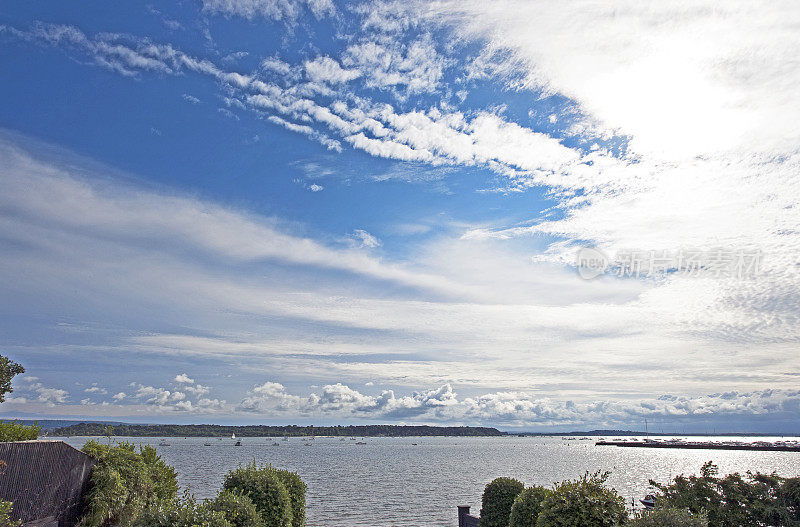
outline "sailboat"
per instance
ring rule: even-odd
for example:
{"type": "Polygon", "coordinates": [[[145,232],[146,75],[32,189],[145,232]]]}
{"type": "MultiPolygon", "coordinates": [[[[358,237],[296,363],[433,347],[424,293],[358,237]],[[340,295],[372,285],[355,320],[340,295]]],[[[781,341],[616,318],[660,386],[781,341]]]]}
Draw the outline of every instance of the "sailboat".
{"type": "Polygon", "coordinates": [[[235,433],[232,433],[231,438],[232,439],[236,439],[235,433]]]}

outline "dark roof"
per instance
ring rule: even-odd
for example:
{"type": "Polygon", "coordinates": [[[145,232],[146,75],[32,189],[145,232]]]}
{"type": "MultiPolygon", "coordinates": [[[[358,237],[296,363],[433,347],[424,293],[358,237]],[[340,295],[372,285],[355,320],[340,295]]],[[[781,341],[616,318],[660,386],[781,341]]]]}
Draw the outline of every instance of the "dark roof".
{"type": "Polygon", "coordinates": [[[50,517],[57,518],[59,527],[70,527],[76,524],[80,518],[83,494],[86,490],[94,461],[91,457],[61,441],[44,441],[0,442],[0,465],[4,464],[0,473],[0,500],[10,501],[14,503],[12,516],[26,522],[50,517]]]}

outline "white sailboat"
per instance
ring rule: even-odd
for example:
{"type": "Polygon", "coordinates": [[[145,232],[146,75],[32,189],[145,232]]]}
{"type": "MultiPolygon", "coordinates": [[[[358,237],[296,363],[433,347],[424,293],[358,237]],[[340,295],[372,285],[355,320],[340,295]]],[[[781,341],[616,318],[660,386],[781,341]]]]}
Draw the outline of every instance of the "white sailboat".
{"type": "Polygon", "coordinates": [[[232,439],[236,439],[235,433],[232,433],[231,438],[232,439]]]}

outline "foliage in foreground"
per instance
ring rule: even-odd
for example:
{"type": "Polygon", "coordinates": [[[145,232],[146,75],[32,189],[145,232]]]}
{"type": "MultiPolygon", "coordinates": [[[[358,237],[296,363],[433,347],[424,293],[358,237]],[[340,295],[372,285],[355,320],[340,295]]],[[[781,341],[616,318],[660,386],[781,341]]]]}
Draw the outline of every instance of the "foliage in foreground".
{"type": "Polygon", "coordinates": [[[262,527],[264,523],[259,513],[251,499],[244,495],[230,490],[224,490],[209,504],[210,510],[221,512],[233,527],[262,527]]]}
{"type": "Polygon", "coordinates": [[[223,489],[240,493],[250,499],[266,525],[270,527],[293,527],[293,516],[292,501],[288,491],[276,469],[268,465],[259,468],[254,461],[252,464],[229,472],[224,479],[223,489]]]}
{"type": "Polygon", "coordinates": [[[695,513],[707,513],[709,524],[714,527],[758,527],[767,525],[777,527],[797,526],[800,521],[800,478],[784,478],[775,474],[747,473],[743,476],[736,473],[719,478],[717,467],[709,461],[703,465],[699,476],[677,476],[667,486],[650,481],[660,492],[660,503],[683,509],[687,509],[695,513]]]}
{"type": "Polygon", "coordinates": [[[86,498],[86,511],[80,525],[87,527],[304,527],[306,486],[297,474],[267,466],[259,467],[255,463],[232,471],[226,475],[223,489],[215,499],[198,502],[188,492],[181,498],[176,498],[178,488],[175,470],[158,457],[155,449],[149,446],[136,447],[131,443],[102,444],[96,441],[88,441],[82,450],[97,460],[90,479],[90,489],[86,498]]]}
{"type": "Polygon", "coordinates": [[[227,519],[224,512],[213,509],[209,502],[197,503],[188,493],[183,499],[161,502],[147,508],[141,513],[133,523],[133,527],[233,527],[232,523],[227,519]]]}
{"type": "Polygon", "coordinates": [[[19,520],[13,520],[11,516],[13,509],[13,503],[8,501],[0,501],[0,527],[16,527],[20,526],[22,522],[19,520]]]}
{"type": "Polygon", "coordinates": [[[13,391],[11,384],[11,382],[14,376],[24,373],[25,371],[24,367],[4,356],[0,355],[0,403],[5,402],[5,395],[13,391]]]}
{"type": "Polygon", "coordinates": [[[516,497],[511,510],[508,523],[509,527],[535,527],[539,514],[542,509],[542,503],[549,493],[548,489],[537,485],[526,488],[516,497]]]}
{"type": "Polygon", "coordinates": [[[10,442],[17,441],[36,440],[39,436],[41,432],[41,427],[36,424],[28,426],[24,425],[21,421],[4,421],[0,420],[0,442],[10,442]]]}
{"type": "Polygon", "coordinates": [[[667,506],[658,506],[654,509],[641,511],[630,521],[626,524],[626,527],[708,527],[709,523],[705,514],[694,514],[688,510],[667,506]]]}
{"type": "Polygon", "coordinates": [[[495,479],[486,485],[482,498],[482,505],[480,515],[480,527],[508,527],[510,514],[516,497],[524,490],[524,484],[516,479],[504,477],[500,477],[495,479]]]}
{"type": "Polygon", "coordinates": [[[609,473],[598,473],[590,475],[586,474],[575,481],[565,481],[556,485],[552,491],[548,493],[542,503],[542,508],[536,523],[536,527],[612,527],[624,523],[627,519],[627,514],[624,503],[624,499],[614,490],[605,486],[609,473]]]}
{"type": "Polygon", "coordinates": [[[134,443],[122,442],[112,445],[105,445],[95,441],[88,441],[82,450],[97,460],[90,479],[90,488],[86,500],[86,512],[82,520],[82,525],[89,527],[115,526],[124,527],[130,526],[145,510],[162,508],[174,500],[178,489],[176,472],[159,457],[152,446],[139,446],[138,453],[134,443]]]}

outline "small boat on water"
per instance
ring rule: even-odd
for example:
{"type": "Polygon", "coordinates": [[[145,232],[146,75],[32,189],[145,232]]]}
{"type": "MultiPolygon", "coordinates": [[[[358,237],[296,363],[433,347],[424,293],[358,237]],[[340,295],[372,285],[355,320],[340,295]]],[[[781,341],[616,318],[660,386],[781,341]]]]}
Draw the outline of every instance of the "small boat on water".
{"type": "Polygon", "coordinates": [[[366,445],[367,443],[362,441],[358,441],[354,444],[359,445],[366,445]]]}
{"type": "Polygon", "coordinates": [[[651,508],[655,507],[657,499],[656,496],[652,495],[653,494],[649,494],[639,501],[646,508],[651,508]]]}
{"type": "Polygon", "coordinates": [[[204,446],[210,446],[213,445],[209,442],[206,442],[205,441],[204,446]]]}
{"type": "Polygon", "coordinates": [[[276,442],[274,442],[273,441],[272,446],[280,446],[280,443],[276,442]]]}
{"type": "Polygon", "coordinates": [[[236,439],[235,433],[232,433],[231,438],[232,439],[236,439]]]}
{"type": "Polygon", "coordinates": [[[242,444],[241,440],[237,440],[235,444],[233,445],[236,446],[242,446],[242,444]]]}

